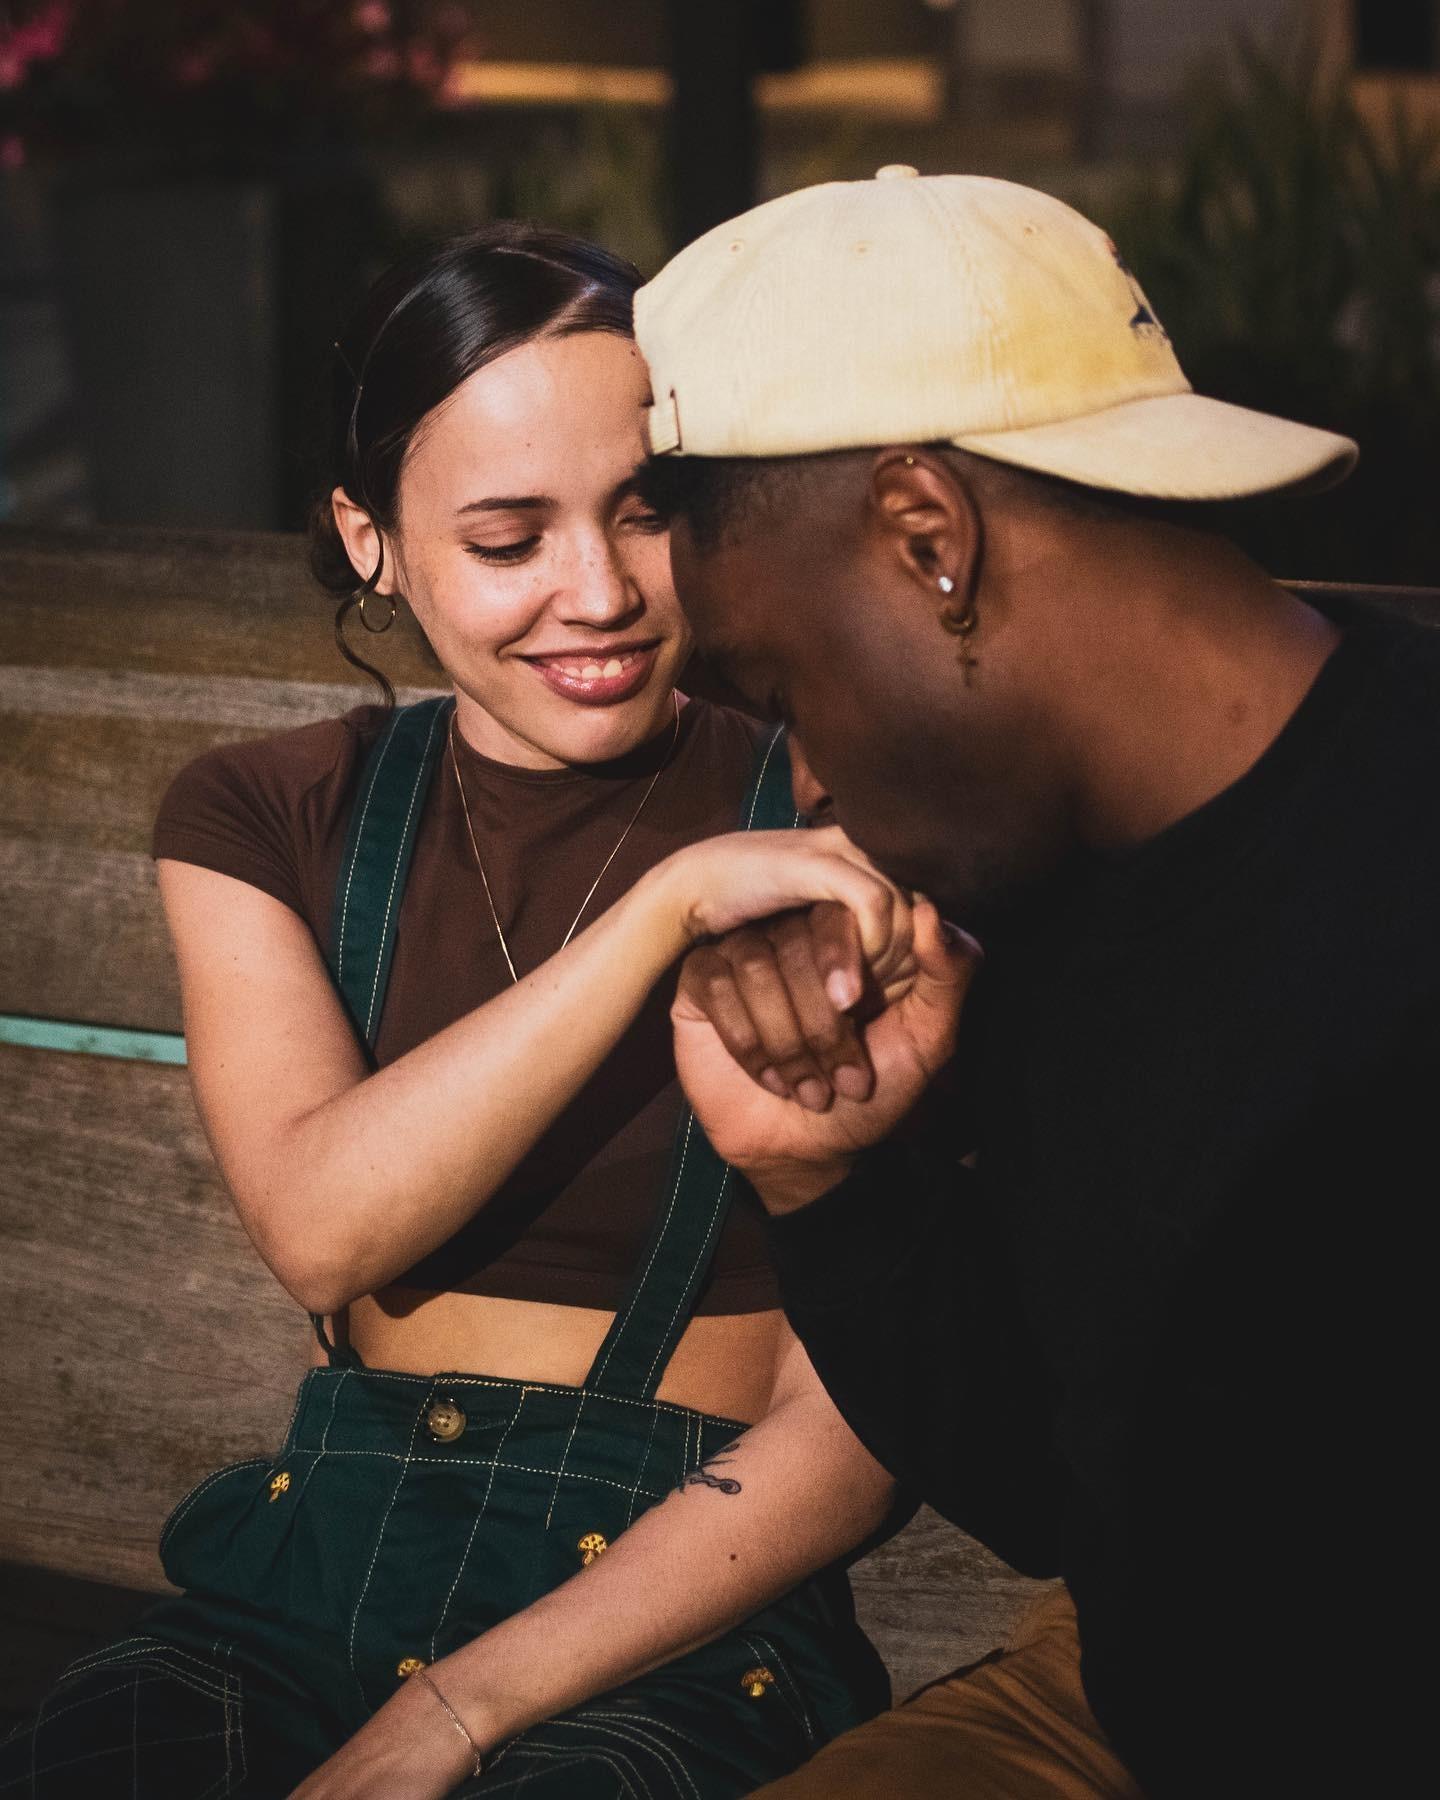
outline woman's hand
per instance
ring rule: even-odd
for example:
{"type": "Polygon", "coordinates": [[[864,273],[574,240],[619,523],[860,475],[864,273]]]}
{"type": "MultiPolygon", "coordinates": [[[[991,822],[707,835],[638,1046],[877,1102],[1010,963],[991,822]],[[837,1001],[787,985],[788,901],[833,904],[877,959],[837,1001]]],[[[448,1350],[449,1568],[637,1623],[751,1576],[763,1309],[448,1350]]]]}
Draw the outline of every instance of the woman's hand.
{"type": "Polygon", "coordinates": [[[412,1677],[362,1728],[295,1790],[290,1800],[442,1800],[474,1772],[474,1755],[437,1700],[421,1681],[412,1677]]]}
{"type": "Polygon", "coordinates": [[[737,956],[733,939],[693,953],[685,962],[673,1011],[677,1068],[688,1097],[717,1154],[744,1171],[771,1212],[788,1212],[813,1200],[844,1177],[856,1155],[890,1135],[952,1052],[963,998],[977,962],[977,946],[945,927],[931,903],[920,899],[913,908],[913,980],[898,982],[879,1014],[863,1025],[838,1018],[822,969],[835,955],[806,951],[798,928],[763,955],[746,933],[737,956]]]}
{"type": "Polygon", "coordinates": [[[667,919],[679,928],[685,948],[729,933],[754,921],[827,902],[844,909],[853,920],[860,953],[872,979],[882,987],[903,974],[911,955],[912,918],[909,897],[875,868],[838,827],[801,831],[735,833],[703,841],[667,858],[640,885],[664,908],[667,919]]]}

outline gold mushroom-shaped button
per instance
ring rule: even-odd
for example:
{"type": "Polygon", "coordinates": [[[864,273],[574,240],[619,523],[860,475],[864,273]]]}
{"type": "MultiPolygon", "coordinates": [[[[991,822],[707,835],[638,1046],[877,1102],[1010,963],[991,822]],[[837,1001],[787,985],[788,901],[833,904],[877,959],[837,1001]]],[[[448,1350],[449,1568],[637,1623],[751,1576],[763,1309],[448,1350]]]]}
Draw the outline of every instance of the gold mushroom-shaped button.
{"type": "Polygon", "coordinates": [[[742,1678],[740,1686],[752,1699],[759,1699],[763,1697],[768,1687],[774,1685],[775,1677],[769,1667],[758,1666],[747,1671],[742,1678]]]}
{"type": "Polygon", "coordinates": [[[582,1553],[582,1566],[589,1566],[609,1548],[608,1541],[600,1532],[589,1532],[578,1541],[577,1549],[582,1553]]]}
{"type": "Polygon", "coordinates": [[[280,1471],[271,1480],[269,1484],[269,1499],[272,1504],[288,1491],[291,1485],[291,1477],[289,1471],[280,1471]]]}
{"type": "Polygon", "coordinates": [[[428,1666],[424,1660],[417,1657],[411,1656],[403,1659],[397,1664],[396,1671],[397,1676],[402,1679],[408,1679],[428,1666]]]}
{"type": "Polygon", "coordinates": [[[450,1398],[435,1400],[426,1411],[425,1420],[430,1435],[438,1442],[447,1443],[458,1439],[466,1429],[468,1421],[463,1410],[456,1401],[450,1398]]]}

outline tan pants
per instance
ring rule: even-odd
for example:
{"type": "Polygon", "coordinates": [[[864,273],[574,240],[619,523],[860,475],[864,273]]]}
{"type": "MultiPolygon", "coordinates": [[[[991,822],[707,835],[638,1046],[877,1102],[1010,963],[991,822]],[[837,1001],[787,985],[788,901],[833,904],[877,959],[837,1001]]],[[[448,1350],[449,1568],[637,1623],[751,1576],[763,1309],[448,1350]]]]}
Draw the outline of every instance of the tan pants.
{"type": "Polygon", "coordinates": [[[833,1741],[796,1773],[756,1791],[767,1800],[1090,1800],[1140,1800],[1139,1790],[1106,1741],[1085,1700],[1079,1678],[1079,1644],[1074,1608],[1064,1587],[1046,1593],[1025,1615],[1005,1652],[924,1688],[909,1701],[833,1741]]]}

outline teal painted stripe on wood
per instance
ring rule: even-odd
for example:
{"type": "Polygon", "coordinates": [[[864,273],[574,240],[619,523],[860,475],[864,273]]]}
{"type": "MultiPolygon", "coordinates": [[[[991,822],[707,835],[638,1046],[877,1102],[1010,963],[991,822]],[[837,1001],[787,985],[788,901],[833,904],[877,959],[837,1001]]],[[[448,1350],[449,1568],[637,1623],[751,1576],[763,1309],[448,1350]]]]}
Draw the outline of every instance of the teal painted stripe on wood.
{"type": "Polygon", "coordinates": [[[151,1031],[125,1029],[0,1013],[0,1044],[54,1051],[182,1065],[187,1061],[184,1036],[151,1031]]]}

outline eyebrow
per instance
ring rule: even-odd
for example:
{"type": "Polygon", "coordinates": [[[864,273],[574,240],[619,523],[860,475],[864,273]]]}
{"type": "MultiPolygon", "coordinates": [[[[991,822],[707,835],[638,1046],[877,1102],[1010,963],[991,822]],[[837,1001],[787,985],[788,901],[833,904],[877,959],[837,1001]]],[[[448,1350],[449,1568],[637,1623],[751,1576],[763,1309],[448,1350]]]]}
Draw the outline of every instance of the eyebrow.
{"type": "Polygon", "coordinates": [[[518,511],[543,509],[555,505],[549,496],[529,495],[509,497],[491,497],[469,502],[457,509],[457,516],[480,512],[518,511]]]}
{"type": "MultiPolygon", "coordinates": [[[[489,497],[468,502],[457,509],[457,517],[477,513],[544,510],[556,506],[555,498],[545,495],[489,497]]],[[[632,494],[640,496],[640,479],[645,466],[643,462],[637,464],[631,472],[615,486],[608,497],[611,503],[632,494]]]]}

